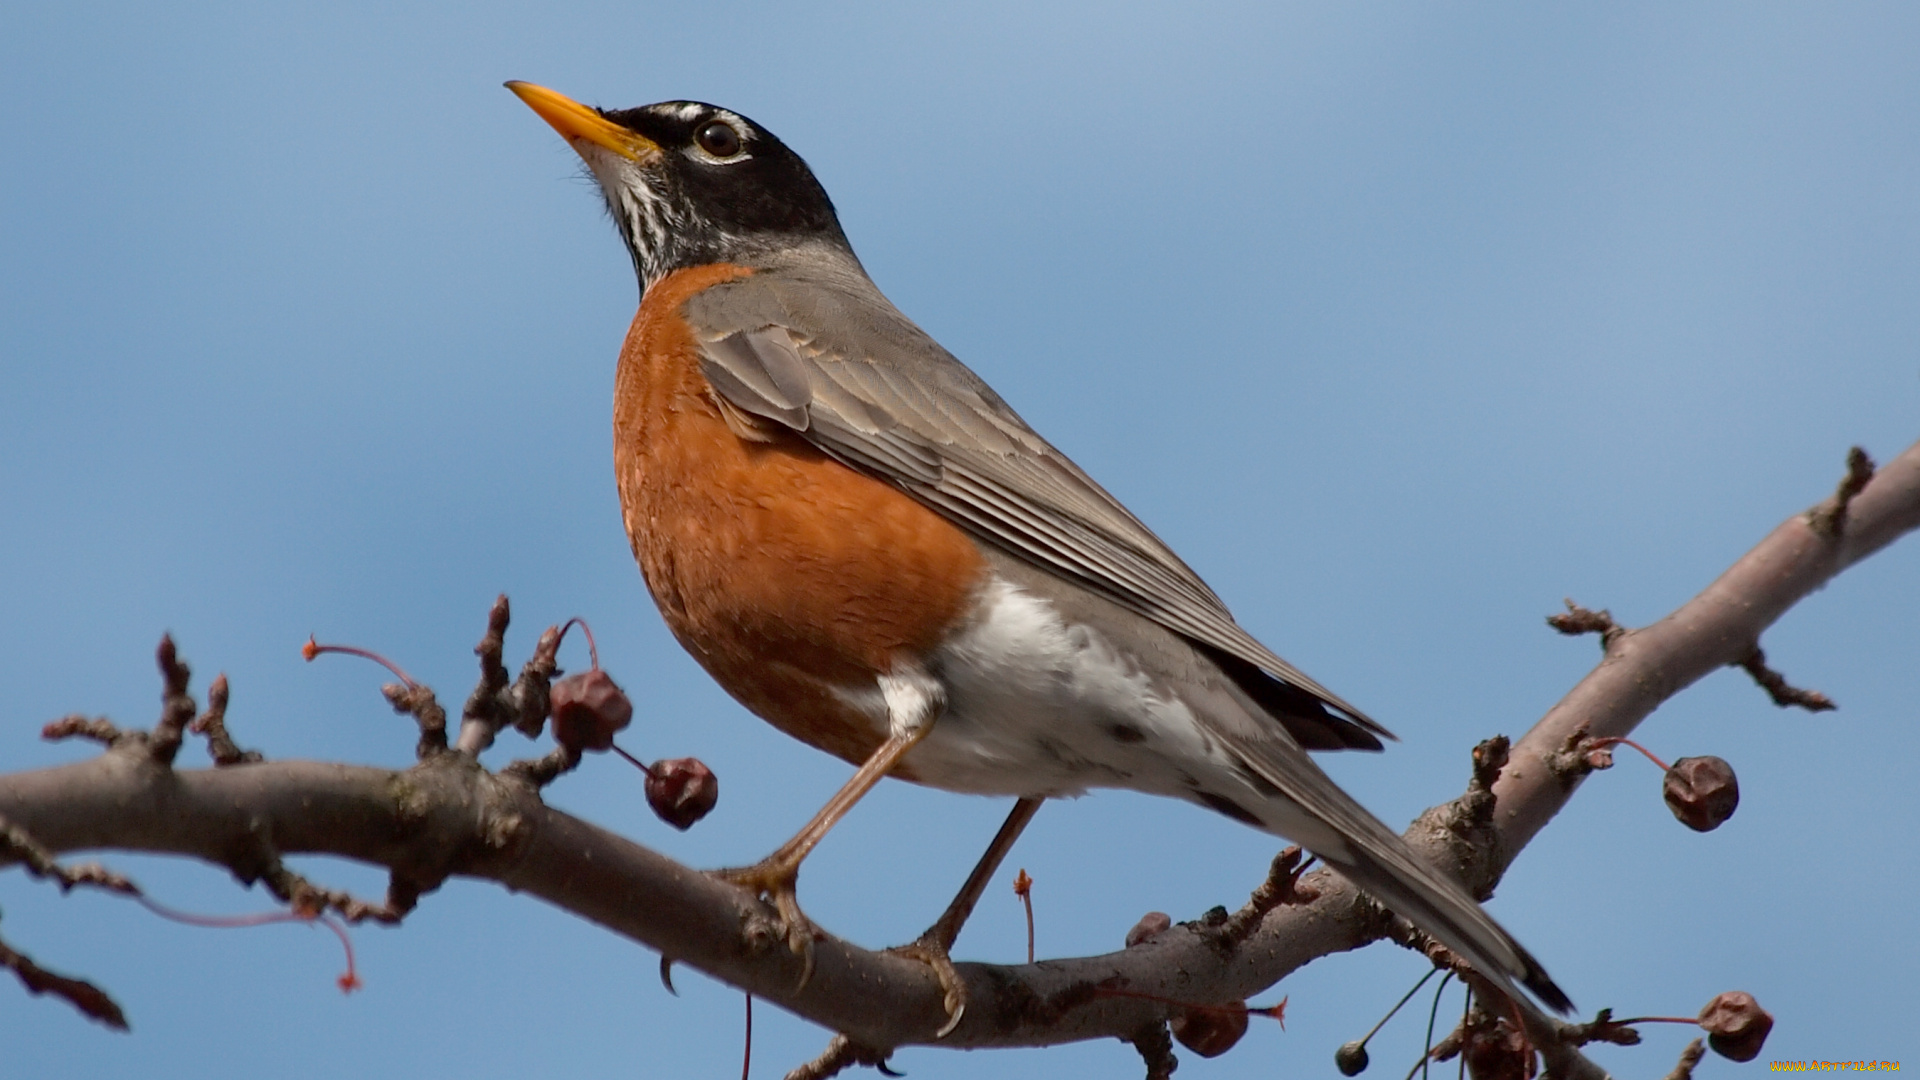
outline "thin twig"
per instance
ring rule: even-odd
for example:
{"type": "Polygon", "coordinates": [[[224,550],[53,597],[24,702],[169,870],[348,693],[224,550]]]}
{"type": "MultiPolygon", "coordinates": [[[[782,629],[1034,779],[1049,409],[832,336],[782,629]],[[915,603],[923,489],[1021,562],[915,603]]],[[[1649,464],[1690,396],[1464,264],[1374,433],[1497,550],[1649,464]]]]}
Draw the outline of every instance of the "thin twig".
{"type": "Polygon", "coordinates": [[[1799,689],[1791,685],[1782,674],[1768,667],[1764,652],[1756,645],[1750,652],[1734,663],[1749,674],[1759,686],[1765,690],[1776,705],[1784,708],[1797,706],[1811,712],[1831,711],[1837,709],[1836,703],[1821,691],[1799,689]]]}
{"type": "Polygon", "coordinates": [[[1312,862],[1311,857],[1302,862],[1302,849],[1296,845],[1290,845],[1277,854],[1270,864],[1267,876],[1251,895],[1247,903],[1234,913],[1220,929],[1221,940],[1228,946],[1238,946],[1248,938],[1272,910],[1282,905],[1311,902],[1316,894],[1298,889],[1298,877],[1312,862]]]}
{"type": "Polygon", "coordinates": [[[420,733],[416,748],[416,759],[425,760],[448,749],[446,714],[431,688],[422,684],[384,684],[380,691],[397,713],[412,716],[416,721],[420,733]]]}
{"type": "Polygon", "coordinates": [[[131,734],[121,730],[105,717],[88,718],[80,714],[71,714],[43,725],[41,736],[48,741],[59,741],[72,738],[83,738],[111,747],[131,734]]]}
{"type": "Polygon", "coordinates": [[[537,759],[516,760],[501,771],[501,775],[524,781],[537,790],[546,786],[562,775],[578,767],[583,757],[579,749],[562,745],[555,747],[545,755],[537,759]]]}
{"type": "Polygon", "coordinates": [[[0,815],[0,864],[16,860],[23,864],[29,875],[36,878],[53,880],[63,893],[81,885],[123,895],[139,895],[139,889],[130,880],[95,863],[67,867],[58,862],[52,852],[39,843],[23,828],[0,815]]]}
{"type": "Polygon", "coordinates": [[[1570,596],[1562,601],[1568,608],[1558,615],[1548,615],[1548,625],[1571,638],[1585,634],[1599,634],[1602,643],[1607,639],[1607,634],[1619,634],[1621,628],[1613,619],[1613,613],[1602,607],[1597,611],[1578,605],[1570,596]]]}
{"type": "Polygon", "coordinates": [[[188,732],[204,735],[207,741],[209,754],[216,766],[222,767],[261,762],[265,757],[257,751],[240,749],[230,735],[225,724],[225,716],[229,702],[229,683],[226,675],[222,673],[216,676],[208,689],[208,703],[206,709],[188,725],[188,732]]]}
{"type": "Polygon", "coordinates": [[[163,635],[156,652],[156,660],[163,677],[163,705],[161,717],[149,737],[148,752],[153,761],[169,767],[175,759],[187,726],[195,717],[198,707],[188,692],[191,674],[189,666],[178,657],[175,644],[170,635],[163,635]]]}
{"type": "Polygon", "coordinates": [[[1815,532],[1823,536],[1836,539],[1843,535],[1850,504],[1865,488],[1875,474],[1875,467],[1871,457],[1860,447],[1856,446],[1849,449],[1846,462],[1847,470],[1837,487],[1834,496],[1826,503],[1809,512],[1808,521],[1815,532]]]}
{"type": "Polygon", "coordinates": [[[1683,1050],[1674,1069],[1666,1076],[1665,1080],[1690,1080],[1694,1069],[1704,1056],[1706,1047],[1702,1039],[1694,1038],[1683,1050]]]}
{"type": "Polygon", "coordinates": [[[115,1030],[130,1030],[122,1008],[110,996],[89,982],[60,975],[42,968],[27,956],[12,949],[4,941],[0,941],[0,967],[12,971],[29,993],[37,995],[50,993],[68,1002],[85,1015],[115,1030]]]}

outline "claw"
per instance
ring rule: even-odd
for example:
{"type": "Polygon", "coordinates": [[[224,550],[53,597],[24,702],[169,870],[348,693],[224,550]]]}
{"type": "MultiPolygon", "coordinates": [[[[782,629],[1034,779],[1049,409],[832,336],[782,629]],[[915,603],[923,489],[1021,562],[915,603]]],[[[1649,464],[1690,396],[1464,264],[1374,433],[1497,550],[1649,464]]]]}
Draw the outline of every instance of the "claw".
{"type": "Polygon", "coordinates": [[[948,1022],[936,1032],[935,1039],[943,1039],[957,1028],[964,1017],[966,1006],[965,1002],[961,1001],[956,1008],[949,1001],[950,1014],[948,1022]]]}
{"type": "Polygon", "coordinates": [[[817,932],[815,926],[798,905],[796,888],[798,864],[781,858],[777,854],[753,866],[714,871],[713,876],[743,889],[773,906],[778,920],[772,936],[783,939],[789,950],[802,961],[802,971],[795,988],[796,992],[808,984],[814,969],[814,943],[817,932]]]}
{"type": "Polygon", "coordinates": [[[814,949],[815,927],[798,905],[796,893],[790,884],[785,888],[772,892],[772,899],[782,923],[782,930],[789,950],[801,959],[804,965],[795,990],[803,989],[809,983],[814,967],[814,949]]]}
{"type": "Polygon", "coordinates": [[[947,949],[931,936],[925,936],[913,942],[884,951],[922,962],[932,968],[944,991],[943,1004],[949,1019],[935,1034],[935,1039],[942,1039],[956,1030],[965,1015],[967,1004],[967,990],[951,960],[947,949]]]}

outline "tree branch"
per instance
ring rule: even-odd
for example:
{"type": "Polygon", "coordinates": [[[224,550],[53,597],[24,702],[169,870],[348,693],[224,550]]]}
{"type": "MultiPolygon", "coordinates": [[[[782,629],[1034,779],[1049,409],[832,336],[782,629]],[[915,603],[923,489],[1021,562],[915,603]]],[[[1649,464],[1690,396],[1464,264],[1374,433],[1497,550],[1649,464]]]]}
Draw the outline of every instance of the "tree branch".
{"type": "MultiPolygon", "coordinates": [[[[149,749],[147,737],[120,736],[99,757],[77,764],[0,776],[0,813],[50,852],[108,848],[188,855],[228,867],[245,881],[259,876],[259,852],[334,854],[382,866],[425,889],[451,875],[490,879],[542,898],[876,1049],[930,1043],[946,1020],[942,989],[927,966],[828,936],[816,946],[813,978],[799,990],[800,960],[763,933],[770,914],[744,892],[543,804],[526,768],[490,774],[462,749],[433,753],[405,771],[308,762],[234,762],[211,770],[177,771],[149,749]]],[[[1570,798],[1586,771],[1564,752],[1585,737],[1625,736],[1663,701],[1710,671],[1750,656],[1766,626],[1825,581],[1920,524],[1920,444],[1864,480],[1857,468],[1840,495],[1784,523],[1696,598],[1651,627],[1612,634],[1602,663],[1510,749],[1504,768],[1490,768],[1484,753],[1466,795],[1423,813],[1406,834],[1414,848],[1485,896],[1518,853],[1570,798]]],[[[1048,1045],[1100,1037],[1137,1040],[1178,1009],[1147,997],[1197,1003],[1241,1002],[1315,958],[1387,938],[1417,945],[1419,937],[1329,870],[1301,878],[1292,901],[1243,917],[1227,935],[1220,920],[1180,924],[1120,952],[1030,965],[957,964],[971,1001],[961,1025],[936,1045],[963,1048],[1048,1045]]],[[[1569,1049],[1557,1059],[1565,1073],[1592,1069],[1569,1049]]],[[[169,718],[193,715],[170,699],[169,718]]]]}
{"type": "Polygon", "coordinates": [[[1494,787],[1503,868],[1563,806],[1585,774],[1562,767],[1555,757],[1582,734],[1597,738],[1626,736],[1664,701],[1719,667],[1740,666],[1758,648],[1760,635],[1799,600],[1822,587],[1836,575],[1920,525],[1920,443],[1863,479],[1862,453],[1849,454],[1849,475],[1836,494],[1808,511],[1788,519],[1693,599],[1652,626],[1620,633],[1608,640],[1604,660],[1514,746],[1510,764],[1494,787]]]}

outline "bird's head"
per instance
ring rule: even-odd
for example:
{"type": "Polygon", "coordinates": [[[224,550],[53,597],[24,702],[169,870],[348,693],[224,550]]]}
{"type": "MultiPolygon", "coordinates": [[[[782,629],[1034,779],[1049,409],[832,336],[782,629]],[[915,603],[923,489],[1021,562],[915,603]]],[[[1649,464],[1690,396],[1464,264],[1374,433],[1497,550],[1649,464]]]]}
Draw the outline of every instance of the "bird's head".
{"type": "Polygon", "coordinates": [[[798,246],[820,244],[851,252],[830,199],[803,160],[769,132],[736,113],[700,102],[674,101],[615,111],[596,110],[541,86],[516,81],[505,84],[564,137],[584,161],[601,188],[609,210],[628,246],[643,289],[674,270],[721,261],[753,265],[798,246]]]}

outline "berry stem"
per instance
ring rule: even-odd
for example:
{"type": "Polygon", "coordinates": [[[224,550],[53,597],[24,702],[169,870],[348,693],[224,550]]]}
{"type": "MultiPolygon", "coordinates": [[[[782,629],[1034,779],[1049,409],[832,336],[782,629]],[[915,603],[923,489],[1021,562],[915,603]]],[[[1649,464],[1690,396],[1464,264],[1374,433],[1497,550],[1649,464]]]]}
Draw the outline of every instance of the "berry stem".
{"type": "Polygon", "coordinates": [[[1424,1044],[1426,1048],[1418,1063],[1408,1073],[1407,1080],[1410,1080],[1415,1073],[1420,1073],[1425,1080],[1429,1073],[1433,1049],[1433,1040],[1438,1010],[1447,982],[1451,980],[1454,974],[1450,969],[1443,977],[1436,991],[1429,1017],[1424,1044]]]}
{"type": "Polygon", "coordinates": [[[1033,880],[1022,867],[1016,877],[1013,887],[1016,894],[1022,902],[1025,912],[1027,931],[1027,963],[1032,964],[1035,960],[1035,929],[1031,891],[1033,880]]]}
{"type": "Polygon", "coordinates": [[[611,746],[615,752],[651,778],[654,774],[654,769],[636,758],[615,743],[611,746]]]}
{"type": "Polygon", "coordinates": [[[318,644],[311,635],[309,640],[302,648],[303,658],[310,662],[322,654],[334,653],[353,656],[369,660],[384,666],[405,684],[409,689],[417,689],[420,685],[395,663],[383,656],[370,650],[344,645],[318,644]]]}
{"type": "Polygon", "coordinates": [[[741,1080],[749,1080],[752,1046],[753,1006],[753,996],[748,992],[745,996],[745,1017],[743,1062],[741,1080]]]}
{"type": "Polygon", "coordinates": [[[579,625],[586,637],[590,652],[590,668],[597,671],[600,665],[598,660],[597,647],[593,634],[589,625],[583,617],[575,616],[562,625],[560,632],[562,640],[570,628],[575,625],[579,625]]]}
{"type": "Polygon", "coordinates": [[[1369,1031],[1359,1042],[1362,1047],[1403,1007],[1440,969],[1431,967],[1423,976],[1369,1031]]]}
{"type": "Polygon", "coordinates": [[[323,912],[276,911],[234,916],[216,916],[200,915],[171,908],[143,895],[136,895],[134,899],[151,912],[170,921],[205,928],[242,928],[292,922],[321,925],[332,932],[341,942],[345,955],[346,971],[336,979],[342,991],[349,993],[362,986],[357,974],[354,950],[349,936],[338,920],[323,912]]]}
{"type": "Polygon", "coordinates": [[[1640,752],[1664,772],[1669,771],[1669,766],[1645,747],[1629,738],[1623,737],[1609,737],[1595,740],[1594,747],[1599,748],[1619,744],[1625,744],[1640,752]]]}

